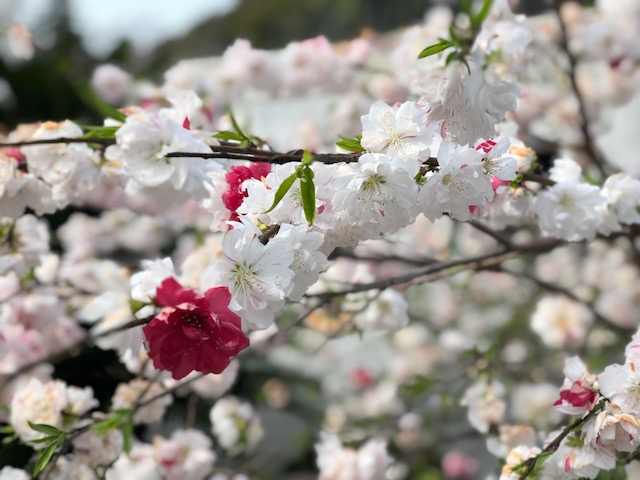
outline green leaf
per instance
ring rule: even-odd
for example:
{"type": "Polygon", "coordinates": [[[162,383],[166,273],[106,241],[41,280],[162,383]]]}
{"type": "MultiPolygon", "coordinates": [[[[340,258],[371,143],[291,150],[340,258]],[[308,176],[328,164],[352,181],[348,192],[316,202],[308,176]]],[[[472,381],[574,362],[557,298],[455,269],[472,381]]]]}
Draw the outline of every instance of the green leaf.
{"type": "Polygon", "coordinates": [[[82,127],[87,131],[82,138],[89,138],[110,139],[114,139],[116,133],[120,127],[116,126],[91,126],[87,127],[82,127]]]}
{"type": "Polygon", "coordinates": [[[439,38],[440,42],[445,42],[450,41],[451,44],[456,47],[462,49],[464,48],[464,44],[462,39],[460,38],[459,37],[455,27],[455,23],[451,23],[448,30],[450,40],[439,38]]]}
{"type": "Polygon", "coordinates": [[[132,446],[133,430],[133,416],[131,412],[129,412],[122,427],[123,441],[123,449],[125,453],[130,454],[132,446]]]}
{"type": "Polygon", "coordinates": [[[231,122],[235,132],[240,138],[242,142],[246,142],[248,146],[251,142],[251,141],[247,135],[243,132],[236,120],[230,108],[228,114],[229,115],[231,122]]]}
{"type": "Polygon", "coordinates": [[[310,151],[305,150],[301,161],[302,165],[310,165],[313,161],[313,156],[310,151]]]}
{"type": "Polygon", "coordinates": [[[453,46],[451,42],[443,39],[438,43],[425,48],[418,56],[418,59],[424,58],[441,52],[453,46]]]}
{"type": "Polygon", "coordinates": [[[78,87],[76,91],[82,101],[89,107],[97,113],[106,118],[112,118],[121,122],[125,122],[127,117],[121,112],[101,99],[87,84],[78,87]]]}
{"type": "Polygon", "coordinates": [[[17,434],[13,434],[13,435],[3,438],[1,442],[0,443],[3,445],[7,445],[16,441],[20,438],[19,437],[17,434]]]}
{"type": "Polygon", "coordinates": [[[543,465],[547,458],[551,456],[551,452],[549,451],[544,451],[539,454],[538,455],[535,462],[534,471],[538,471],[543,465]]]}
{"type": "Polygon", "coordinates": [[[472,0],[461,0],[460,4],[462,12],[466,14],[471,18],[473,17],[472,8],[472,0]]]}
{"type": "Polygon", "coordinates": [[[219,139],[223,140],[227,140],[242,141],[243,139],[244,138],[235,132],[229,131],[220,131],[213,135],[213,137],[219,139]]]}
{"type": "Polygon", "coordinates": [[[270,212],[279,204],[282,199],[290,189],[298,176],[295,172],[286,178],[278,188],[275,194],[274,202],[268,210],[264,212],[265,214],[270,212]]]}
{"type": "Polygon", "coordinates": [[[14,430],[12,426],[11,425],[8,425],[0,427],[0,434],[10,434],[14,433],[14,430]]]}
{"type": "Polygon", "coordinates": [[[456,60],[459,60],[460,58],[460,53],[462,52],[457,51],[453,51],[446,57],[445,64],[447,67],[452,61],[456,60]]]}
{"type": "Polygon", "coordinates": [[[362,136],[359,135],[355,138],[351,138],[340,136],[341,140],[335,144],[344,150],[354,152],[365,152],[365,150],[361,144],[361,140],[362,136]]]}
{"type": "Polygon", "coordinates": [[[480,29],[479,28],[486,19],[490,13],[493,2],[493,0],[484,0],[482,7],[477,16],[471,18],[472,26],[474,30],[480,29]]]}
{"type": "Polygon", "coordinates": [[[103,420],[102,420],[91,425],[91,429],[95,430],[99,435],[104,435],[113,429],[117,428],[120,424],[122,420],[122,416],[117,414],[113,414],[103,420]]]}
{"type": "Polygon", "coordinates": [[[129,307],[132,314],[135,314],[143,308],[149,304],[145,302],[140,301],[130,298],[129,301],[129,307]]]}
{"type": "Polygon", "coordinates": [[[517,188],[521,183],[523,179],[523,175],[522,174],[518,174],[515,178],[515,179],[511,181],[509,185],[511,189],[512,188],[517,188]]]}
{"type": "Polygon", "coordinates": [[[304,213],[309,226],[313,224],[315,216],[316,210],[315,188],[313,180],[314,174],[309,166],[305,166],[302,173],[302,177],[300,179],[300,188],[304,213]]]}
{"type": "Polygon", "coordinates": [[[44,443],[49,443],[54,441],[58,439],[60,437],[58,436],[51,435],[35,440],[30,440],[29,443],[37,444],[44,443]]]}
{"type": "Polygon", "coordinates": [[[117,428],[122,428],[123,438],[123,447],[125,452],[129,453],[132,445],[133,429],[133,413],[131,409],[114,409],[110,416],[90,426],[99,435],[105,435],[110,431],[117,428]]]}
{"type": "Polygon", "coordinates": [[[49,435],[56,436],[64,435],[65,433],[57,428],[50,425],[42,424],[35,424],[31,422],[28,422],[30,428],[34,430],[49,435]]]}
{"type": "Polygon", "coordinates": [[[466,67],[468,71],[469,75],[471,75],[471,71],[470,66],[468,62],[465,58],[461,56],[459,59],[466,67]]]}
{"type": "Polygon", "coordinates": [[[55,441],[48,446],[45,450],[43,450],[35,464],[33,472],[34,477],[44,470],[47,465],[51,459],[56,449],[60,446],[61,442],[55,441]]]}

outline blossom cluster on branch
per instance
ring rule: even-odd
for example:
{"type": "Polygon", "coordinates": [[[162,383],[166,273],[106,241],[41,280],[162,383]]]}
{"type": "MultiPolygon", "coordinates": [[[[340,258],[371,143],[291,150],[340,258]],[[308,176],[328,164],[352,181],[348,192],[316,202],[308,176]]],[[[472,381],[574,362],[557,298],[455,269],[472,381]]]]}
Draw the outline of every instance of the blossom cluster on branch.
{"type": "MultiPolygon", "coordinates": [[[[611,356],[636,329],[640,295],[640,179],[612,164],[593,139],[606,128],[606,111],[627,101],[638,88],[638,18],[614,16],[605,0],[589,8],[558,1],[555,11],[535,17],[514,16],[506,1],[463,2],[459,15],[441,7],[430,12],[423,23],[385,39],[358,39],[338,47],[321,38],[292,43],[282,50],[266,53],[239,39],[218,61],[182,62],[167,72],[163,87],[140,86],[112,65],[95,71],[94,87],[113,107],[101,126],[83,126],[70,120],[18,126],[0,144],[0,399],[9,409],[0,415],[6,440],[33,446],[32,471],[46,478],[239,479],[296,465],[292,457],[268,464],[295,435],[316,458],[321,479],[403,479],[422,469],[448,479],[473,478],[484,466],[454,443],[481,433],[490,452],[504,462],[500,478],[595,478],[601,471],[637,469],[639,417],[637,335],[626,349],[626,364],[617,366],[611,356]],[[93,348],[113,352],[129,379],[120,381],[108,399],[57,378],[56,365],[93,348]],[[298,102],[310,97],[335,100],[328,122],[311,113],[288,132],[279,122],[288,112],[274,112],[264,133],[250,128],[251,108],[233,103],[298,102]],[[179,403],[188,412],[184,428],[151,439],[147,429],[170,417],[179,403]],[[604,373],[593,375],[577,356],[566,360],[564,385],[553,385],[564,353],[598,356],[604,373]],[[472,430],[460,432],[460,420],[448,419],[453,405],[466,407],[472,430]],[[210,437],[197,429],[198,401],[209,407],[210,437]],[[450,445],[436,460],[418,458],[421,447],[450,445]],[[245,401],[247,378],[260,382],[260,393],[245,401]],[[580,418],[568,424],[552,414],[552,408],[580,418]],[[285,417],[287,440],[270,423],[281,420],[285,417]],[[304,390],[313,382],[319,401],[304,390]],[[549,159],[536,151],[553,145],[549,159]],[[298,403],[305,415],[287,410],[298,403]],[[536,344],[552,353],[540,356],[536,344]]],[[[0,479],[22,478],[20,469],[4,467],[0,479]]],[[[640,3],[628,0],[620,8],[639,13],[640,3]]]]}

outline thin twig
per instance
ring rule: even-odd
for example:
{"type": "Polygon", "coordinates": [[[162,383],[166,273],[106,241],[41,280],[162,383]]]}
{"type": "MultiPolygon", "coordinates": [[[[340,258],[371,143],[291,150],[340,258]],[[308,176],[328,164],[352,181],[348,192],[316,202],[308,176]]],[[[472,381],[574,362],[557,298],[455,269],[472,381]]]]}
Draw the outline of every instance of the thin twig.
{"type": "Polygon", "coordinates": [[[607,177],[607,169],[610,168],[603,157],[599,153],[591,134],[588,114],[585,101],[577,82],[577,58],[571,51],[569,44],[569,37],[566,23],[562,17],[561,8],[563,0],[554,0],[554,9],[560,28],[560,46],[566,54],[568,60],[569,66],[567,74],[569,78],[573,92],[577,100],[581,119],[579,126],[584,140],[584,149],[603,177],[607,177]]]}
{"type": "Polygon", "coordinates": [[[617,332],[626,336],[633,330],[623,328],[617,325],[611,320],[599,312],[592,303],[582,299],[569,290],[558,285],[547,282],[527,272],[517,272],[502,268],[497,268],[496,270],[507,274],[528,280],[536,284],[542,288],[551,292],[559,294],[567,297],[574,301],[583,305],[590,310],[596,320],[610,328],[616,330],[617,332]]]}
{"type": "Polygon", "coordinates": [[[357,284],[346,290],[325,292],[305,295],[309,298],[332,298],[375,289],[383,289],[398,285],[410,285],[419,281],[423,282],[446,277],[467,270],[480,270],[495,266],[507,260],[529,252],[538,252],[550,250],[563,243],[561,240],[546,238],[523,245],[515,246],[507,252],[502,251],[470,258],[440,262],[439,264],[416,270],[407,274],[368,283],[357,284]]]}
{"type": "Polygon", "coordinates": [[[556,182],[545,176],[539,174],[531,173],[522,173],[522,177],[524,181],[529,181],[537,183],[544,186],[550,186],[548,187],[554,186],[556,182]]]}
{"type": "Polygon", "coordinates": [[[494,230],[483,223],[479,221],[475,220],[470,220],[466,222],[476,229],[489,236],[508,249],[510,249],[513,244],[511,240],[504,235],[494,230]]]}
{"type": "Polygon", "coordinates": [[[397,255],[358,255],[351,249],[337,247],[329,256],[329,261],[338,258],[343,258],[352,259],[358,261],[367,261],[379,263],[384,262],[393,262],[404,263],[416,266],[420,266],[433,265],[439,262],[437,259],[421,257],[419,258],[413,259],[397,255]]]}
{"type": "Polygon", "coordinates": [[[10,147],[23,147],[54,144],[69,143],[97,144],[106,145],[112,145],[116,143],[115,139],[107,138],[89,138],[81,137],[77,138],[59,137],[60,138],[49,139],[31,140],[27,141],[4,143],[0,143],[0,149],[10,147]]]}
{"type": "Polygon", "coordinates": [[[563,429],[559,435],[551,442],[537,455],[528,459],[519,465],[514,467],[513,471],[516,472],[525,466],[526,468],[523,473],[520,474],[519,480],[525,480],[533,471],[536,466],[538,458],[542,455],[547,454],[553,454],[558,448],[563,440],[572,432],[578,429],[604,408],[605,403],[604,401],[594,407],[589,414],[575,421],[563,429]]]}

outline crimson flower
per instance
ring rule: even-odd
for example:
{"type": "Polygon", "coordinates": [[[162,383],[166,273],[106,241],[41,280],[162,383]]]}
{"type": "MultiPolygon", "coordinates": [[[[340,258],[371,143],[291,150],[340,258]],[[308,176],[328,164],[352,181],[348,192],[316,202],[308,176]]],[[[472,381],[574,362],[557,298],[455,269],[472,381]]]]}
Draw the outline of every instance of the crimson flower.
{"type": "Polygon", "coordinates": [[[597,391],[593,391],[589,385],[583,385],[581,381],[578,380],[573,382],[570,389],[564,389],[560,391],[560,398],[553,404],[554,406],[573,407],[579,410],[591,410],[599,397],[599,393],[597,391]]]}
{"type": "Polygon", "coordinates": [[[143,330],[148,346],[148,353],[156,369],[171,371],[173,379],[180,380],[194,370],[204,373],[220,373],[229,365],[231,357],[235,356],[250,343],[242,330],[240,317],[228,308],[231,297],[228,287],[218,287],[207,290],[203,295],[193,290],[184,288],[173,278],[166,278],[156,290],[156,302],[164,307],[143,330]]]}
{"type": "Polygon", "coordinates": [[[259,179],[267,175],[271,169],[270,163],[259,163],[250,163],[249,167],[243,166],[233,166],[230,171],[225,176],[228,186],[228,190],[223,193],[222,198],[224,204],[228,209],[232,211],[231,220],[238,220],[236,211],[241,205],[247,193],[242,187],[243,181],[253,178],[259,179]]]}

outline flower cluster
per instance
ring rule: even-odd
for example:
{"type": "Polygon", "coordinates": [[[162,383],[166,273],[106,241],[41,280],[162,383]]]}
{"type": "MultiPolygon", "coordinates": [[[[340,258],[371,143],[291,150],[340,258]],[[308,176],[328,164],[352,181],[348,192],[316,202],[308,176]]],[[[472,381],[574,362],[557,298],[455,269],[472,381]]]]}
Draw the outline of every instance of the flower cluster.
{"type": "MultiPolygon", "coordinates": [[[[0,148],[0,399],[11,408],[1,411],[3,443],[18,441],[34,447],[35,470],[48,463],[49,478],[243,479],[307,467],[314,447],[320,479],[408,479],[419,469],[454,480],[490,473],[463,442],[469,424],[486,439],[489,452],[504,461],[501,478],[595,478],[601,471],[634,472],[640,441],[640,330],[627,347],[624,365],[612,364],[610,358],[636,323],[640,301],[637,226],[640,221],[640,181],[632,168],[621,172],[607,161],[618,156],[595,142],[608,125],[604,114],[638,91],[638,0],[619,2],[629,18],[613,14],[606,1],[587,9],[565,2],[556,12],[527,18],[513,14],[506,0],[464,2],[461,13],[436,8],[421,24],[380,41],[360,38],[335,47],[322,37],[292,43],[280,51],[263,51],[239,39],[218,60],[181,62],[166,73],[162,88],[143,87],[116,66],[101,66],[92,81],[102,98],[119,106],[101,125],[83,127],[69,120],[23,125],[7,133],[0,148]],[[67,364],[92,360],[91,354],[105,362],[104,375],[72,387],[79,373],[67,364]],[[278,123],[261,115],[281,102],[308,102],[278,113],[278,123]],[[565,360],[564,381],[558,394],[564,352],[578,354],[565,360]],[[605,369],[596,375],[586,366],[595,360],[605,369]],[[219,113],[231,102],[238,116],[219,113]],[[184,430],[166,430],[184,418],[184,430]],[[562,413],[578,418],[561,424],[562,413]]],[[[0,469],[0,479],[22,477],[23,470],[0,469]]]]}
{"type": "Polygon", "coordinates": [[[231,298],[228,288],[223,287],[211,288],[202,295],[188,289],[184,289],[173,277],[163,281],[156,291],[156,302],[164,308],[142,329],[149,346],[149,356],[157,369],[171,371],[173,378],[179,380],[194,370],[204,373],[221,373],[229,365],[231,357],[235,356],[249,344],[248,339],[241,329],[240,318],[228,309],[231,298]]]}

